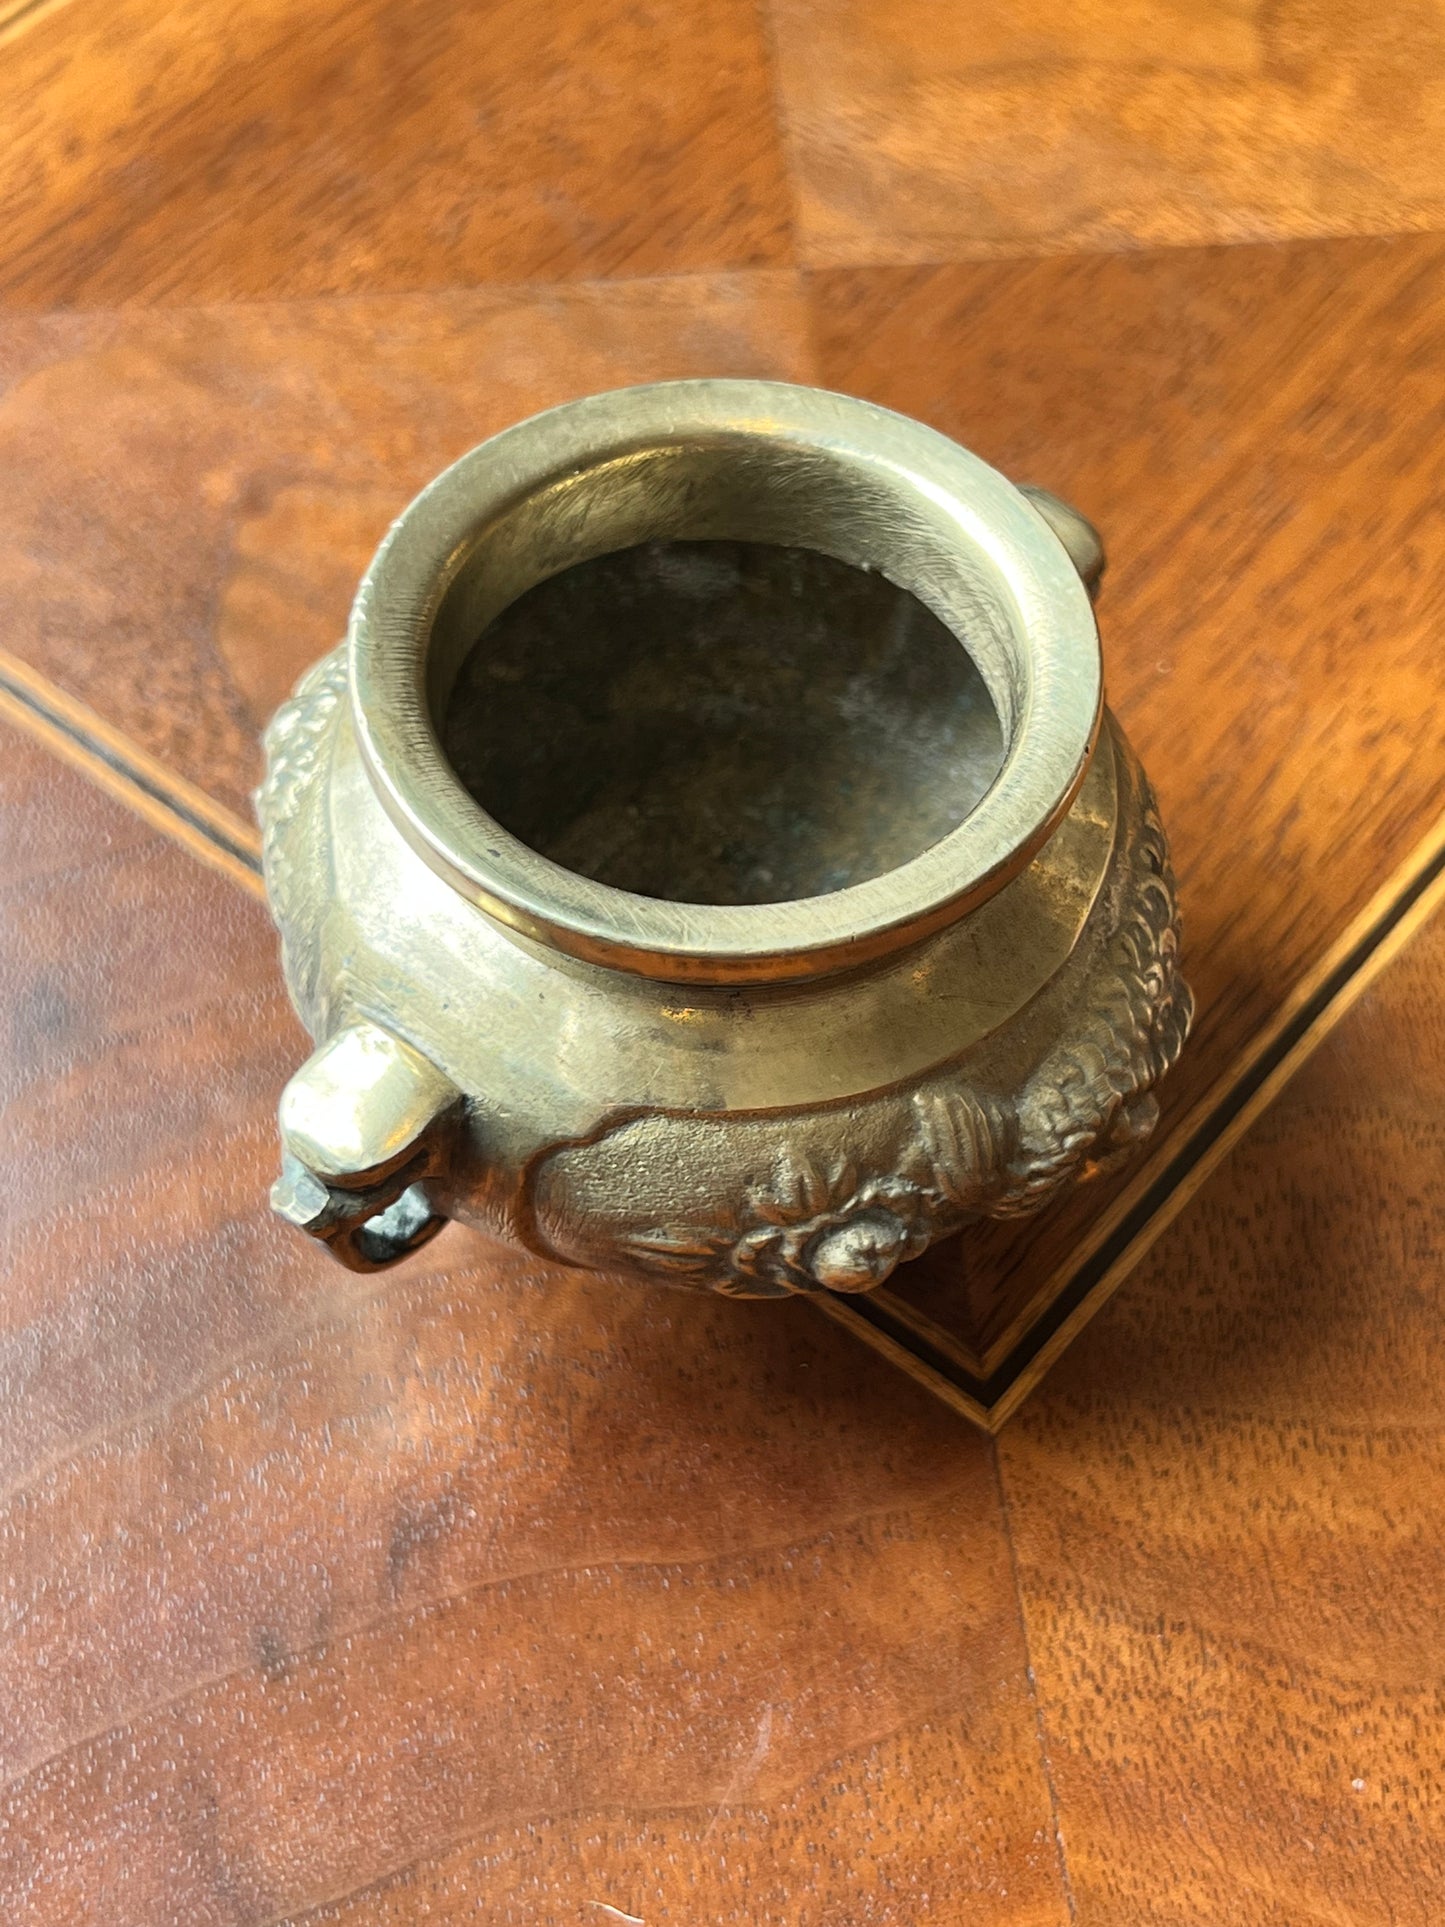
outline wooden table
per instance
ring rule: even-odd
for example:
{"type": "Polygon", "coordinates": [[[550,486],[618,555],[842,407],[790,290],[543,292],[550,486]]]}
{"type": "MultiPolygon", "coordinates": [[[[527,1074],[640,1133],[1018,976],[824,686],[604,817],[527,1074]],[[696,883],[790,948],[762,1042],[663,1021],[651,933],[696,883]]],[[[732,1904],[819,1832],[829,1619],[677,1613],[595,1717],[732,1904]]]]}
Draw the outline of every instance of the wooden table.
{"type": "Polygon", "coordinates": [[[0,1092],[10,1159],[0,1219],[0,1915],[49,1927],[374,1927],[411,1922],[1168,1927],[1434,1927],[1445,1901],[1444,1005],[1445,721],[1445,31],[1426,7],[1011,6],[575,3],[0,1],[0,1092]],[[846,1329],[801,1303],[753,1306],[626,1291],[449,1234],[395,1274],[347,1276],[269,1219],[276,1091],[304,1048],[279,986],[247,807],[260,721],[340,628],[355,576],[400,503],[465,446],[550,400],[688,372],[774,375],[847,387],[934,421],[1019,478],[1058,488],[1104,526],[1114,558],[1102,607],[1111,697],[1156,778],[1174,839],[1201,1018],[1148,1162],[1026,1231],[943,1248],[846,1329]],[[1120,1288],[995,1440],[965,1421],[1006,1335],[991,1305],[1060,1304],[1057,1340],[1120,1288]]]}

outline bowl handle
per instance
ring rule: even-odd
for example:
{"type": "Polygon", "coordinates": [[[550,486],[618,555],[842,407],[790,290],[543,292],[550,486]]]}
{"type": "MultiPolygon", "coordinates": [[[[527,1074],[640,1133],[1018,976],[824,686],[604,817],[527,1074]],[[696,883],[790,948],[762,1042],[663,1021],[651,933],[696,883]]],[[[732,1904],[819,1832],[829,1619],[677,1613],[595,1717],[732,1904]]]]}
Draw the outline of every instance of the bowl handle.
{"type": "Polygon", "coordinates": [[[1025,495],[1066,549],[1091,598],[1096,600],[1106,562],[1104,546],[1100,533],[1088,519],[1061,498],[1036,485],[1020,484],[1020,492],[1025,495]]]}
{"type": "Polygon", "coordinates": [[[424,1055],[372,1020],[358,1017],[323,1043],[286,1086],[279,1107],[283,1170],[271,1193],[272,1208],[289,1223],[326,1243],[336,1258],[351,1270],[374,1271],[396,1262],[440,1231],[447,1218],[432,1205],[429,1182],[444,1175],[462,1108],[462,1093],[424,1055]]]}

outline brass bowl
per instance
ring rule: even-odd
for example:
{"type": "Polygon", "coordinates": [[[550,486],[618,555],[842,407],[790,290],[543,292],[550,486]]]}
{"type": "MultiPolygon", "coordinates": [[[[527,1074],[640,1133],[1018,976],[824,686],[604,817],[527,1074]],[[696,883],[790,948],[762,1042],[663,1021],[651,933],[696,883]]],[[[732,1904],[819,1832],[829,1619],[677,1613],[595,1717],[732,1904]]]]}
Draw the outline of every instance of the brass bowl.
{"type": "Polygon", "coordinates": [[[454,1216],[559,1261],[751,1296],[875,1287],[903,1260],[975,1217],[1024,1214],[1127,1151],[1153,1128],[1153,1085],[1178,1054],[1190,1020],[1167,849],[1147,781],[1102,702],[1102,668],[1090,596],[1103,556],[1091,527],[1050,495],[1021,489],[933,430],[858,400],[780,384],[709,379],[620,391],[554,409],[475,448],[422,493],[393,527],[360,586],[346,645],[313,668],[267,730],[268,775],[258,795],[268,887],[293,1000],[320,1047],[283,1093],[277,1210],[360,1269],[393,1262],[454,1216]]]}

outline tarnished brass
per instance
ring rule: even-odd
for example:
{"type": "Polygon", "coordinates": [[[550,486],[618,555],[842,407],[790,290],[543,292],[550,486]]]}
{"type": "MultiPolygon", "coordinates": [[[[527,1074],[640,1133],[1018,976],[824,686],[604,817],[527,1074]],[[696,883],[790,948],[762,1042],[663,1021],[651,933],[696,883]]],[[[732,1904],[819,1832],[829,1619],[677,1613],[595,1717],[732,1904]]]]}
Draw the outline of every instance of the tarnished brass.
{"type": "Polygon", "coordinates": [[[718,380],[668,384],[594,397],[527,421],[463,457],[405,510],[362,581],[345,647],[315,666],[269,727],[261,813],[267,881],[293,1000],[320,1047],[286,1088],[276,1209],[360,1269],[389,1263],[455,1217],[553,1258],[746,1296],[870,1289],[935,1239],[982,1215],[1019,1216],[1130,1151],[1155,1122],[1153,1086],[1179,1053],[1190,1020],[1166,843],[1145,777],[1107,712],[1090,593],[1104,562],[1096,532],[1061,501],[1013,484],[931,429],[858,401],[792,386],[718,380]]]}

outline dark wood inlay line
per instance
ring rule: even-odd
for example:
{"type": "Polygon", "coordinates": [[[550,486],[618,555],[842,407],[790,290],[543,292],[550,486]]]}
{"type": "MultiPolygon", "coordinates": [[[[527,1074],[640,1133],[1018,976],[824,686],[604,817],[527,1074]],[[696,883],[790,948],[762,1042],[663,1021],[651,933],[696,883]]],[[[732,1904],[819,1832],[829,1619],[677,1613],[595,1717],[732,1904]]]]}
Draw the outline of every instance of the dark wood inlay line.
{"type": "Polygon", "coordinates": [[[259,831],[168,768],[98,716],[13,657],[0,650],[0,713],[166,834],[258,896],[263,893],[259,831]]]}
{"type": "Polygon", "coordinates": [[[1246,1053],[1179,1128],[1107,1232],[1071,1272],[1065,1284],[992,1374],[978,1374],[931,1320],[911,1316],[907,1304],[884,1291],[867,1298],[819,1300],[820,1307],[894,1360],[900,1347],[919,1363],[914,1375],[971,1419],[997,1430],[1060,1352],[1108,1298],[1281,1089],[1388,964],[1445,901],[1445,822],[1442,818],[1389,881],[1326,959],[1307,992],[1259,1049],[1246,1053]]]}

